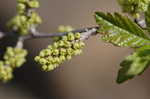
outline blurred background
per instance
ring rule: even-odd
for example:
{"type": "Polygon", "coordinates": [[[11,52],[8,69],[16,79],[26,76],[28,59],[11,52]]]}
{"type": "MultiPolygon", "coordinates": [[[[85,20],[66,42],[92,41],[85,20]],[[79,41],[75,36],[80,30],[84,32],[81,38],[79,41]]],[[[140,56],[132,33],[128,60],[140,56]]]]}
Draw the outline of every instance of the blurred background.
{"type": "MultiPolygon", "coordinates": [[[[150,75],[150,70],[146,70],[144,74],[120,85],[116,84],[115,80],[117,76],[117,73],[119,68],[119,64],[123,58],[131,52],[131,50],[126,48],[122,48],[114,47],[99,40],[99,37],[93,37],[86,41],[87,46],[84,50],[84,53],[79,56],[74,57],[71,61],[66,62],[54,71],[46,73],[41,71],[39,67],[33,60],[34,56],[38,54],[41,49],[46,47],[47,45],[51,43],[51,39],[39,39],[27,41],[25,42],[25,46],[29,51],[28,61],[22,68],[18,69],[14,72],[15,77],[12,81],[7,84],[0,84],[0,99],[150,99],[150,80],[149,73],[150,75]]],[[[120,11],[119,7],[117,4],[116,0],[40,0],[42,6],[38,10],[44,21],[42,25],[39,28],[40,31],[51,33],[56,31],[59,25],[71,25],[76,28],[89,27],[95,25],[95,21],[93,16],[94,12],[99,10],[106,12],[111,12],[120,11]]],[[[2,0],[0,4],[0,27],[3,31],[7,31],[5,24],[11,17],[15,15],[16,11],[16,0],[2,0]]]]}

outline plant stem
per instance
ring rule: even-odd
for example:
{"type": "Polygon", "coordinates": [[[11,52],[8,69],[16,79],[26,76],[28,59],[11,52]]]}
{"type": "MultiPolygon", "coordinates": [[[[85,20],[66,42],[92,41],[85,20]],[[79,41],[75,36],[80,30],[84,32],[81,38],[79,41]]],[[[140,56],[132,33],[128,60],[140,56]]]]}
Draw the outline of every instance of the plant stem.
{"type": "Polygon", "coordinates": [[[97,33],[96,32],[99,27],[98,26],[94,26],[94,27],[85,28],[79,29],[72,31],[68,32],[64,32],[52,33],[44,33],[33,30],[33,32],[31,29],[31,35],[27,38],[25,39],[29,39],[42,38],[47,38],[56,37],[60,37],[65,35],[71,32],[74,33],[80,33],[86,35],[86,33],[89,37],[89,35],[93,35],[97,33]]]}

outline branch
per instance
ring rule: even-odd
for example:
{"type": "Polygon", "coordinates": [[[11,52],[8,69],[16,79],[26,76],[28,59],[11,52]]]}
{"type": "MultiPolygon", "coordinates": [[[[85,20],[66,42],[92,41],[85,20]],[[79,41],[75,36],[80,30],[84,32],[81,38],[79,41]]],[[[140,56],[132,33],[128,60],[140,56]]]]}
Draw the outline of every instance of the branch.
{"type": "MultiPolygon", "coordinates": [[[[31,32],[30,30],[31,34],[23,37],[24,40],[33,39],[42,38],[46,38],[59,37],[63,36],[69,33],[71,33],[69,32],[65,32],[51,33],[44,33],[36,31],[37,30],[33,28],[32,30],[31,28],[31,32]]],[[[97,34],[97,30],[99,27],[98,26],[94,26],[94,27],[85,28],[81,29],[76,29],[78,30],[70,31],[73,33],[79,33],[83,34],[81,35],[81,39],[84,40],[88,38],[92,35],[93,35],[97,34]]]]}
{"type": "Polygon", "coordinates": [[[134,22],[142,28],[145,28],[146,26],[145,20],[141,20],[136,18],[135,20],[134,18],[134,22]]]}
{"type": "Polygon", "coordinates": [[[24,38],[23,37],[19,37],[15,47],[18,48],[23,48],[23,47],[24,43],[23,45],[24,41],[24,38]]]}
{"type": "Polygon", "coordinates": [[[4,37],[5,35],[5,33],[0,31],[0,39],[4,37]]]}
{"type": "MultiPolygon", "coordinates": [[[[60,37],[65,35],[69,33],[70,33],[70,32],[66,32],[52,33],[42,33],[35,30],[37,29],[33,28],[32,28],[30,32],[32,32],[28,35],[24,36],[20,36],[12,32],[11,33],[7,33],[5,34],[4,32],[0,32],[0,38],[5,36],[14,37],[18,36],[18,40],[16,44],[16,48],[23,48],[23,44],[25,40],[33,39],[44,38],[45,38],[60,37]]],[[[98,34],[97,33],[97,29],[100,27],[96,26],[95,27],[91,27],[87,28],[79,29],[72,31],[71,32],[74,33],[81,33],[81,37],[80,40],[83,40],[81,41],[88,39],[90,36],[98,34]]]]}

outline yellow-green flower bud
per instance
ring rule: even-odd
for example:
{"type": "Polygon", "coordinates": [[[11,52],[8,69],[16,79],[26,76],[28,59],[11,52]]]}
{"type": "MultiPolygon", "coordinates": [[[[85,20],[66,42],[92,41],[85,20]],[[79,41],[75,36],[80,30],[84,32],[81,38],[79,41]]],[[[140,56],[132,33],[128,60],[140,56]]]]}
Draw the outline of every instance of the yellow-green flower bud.
{"type": "Polygon", "coordinates": [[[47,67],[48,69],[47,65],[43,65],[42,68],[43,71],[47,71],[47,67]]]}
{"type": "Polygon", "coordinates": [[[60,50],[60,55],[66,55],[66,49],[62,48],[60,50]]]}
{"type": "Polygon", "coordinates": [[[45,65],[47,61],[43,58],[42,58],[39,60],[40,64],[45,65]]]}
{"type": "Polygon", "coordinates": [[[59,57],[62,62],[66,60],[65,56],[61,56],[59,57]]]}
{"type": "Polygon", "coordinates": [[[69,32],[75,30],[70,26],[64,26],[62,25],[58,27],[58,31],[61,32],[69,32]]]}
{"type": "Polygon", "coordinates": [[[32,8],[39,8],[40,5],[38,1],[36,0],[31,0],[33,1],[28,1],[28,6],[32,8]]]}
{"type": "Polygon", "coordinates": [[[78,49],[74,51],[74,55],[78,55],[82,53],[82,50],[78,49]]]}
{"type": "Polygon", "coordinates": [[[72,57],[69,55],[67,55],[66,58],[68,60],[70,60],[72,57]]]}
{"type": "Polygon", "coordinates": [[[68,40],[72,41],[75,40],[74,34],[72,33],[68,33],[67,38],[68,36],[68,40]]]}
{"type": "Polygon", "coordinates": [[[68,37],[67,36],[63,36],[62,39],[63,41],[67,41],[68,39],[68,37]]]}
{"type": "Polygon", "coordinates": [[[76,41],[73,45],[74,50],[75,49],[79,49],[80,48],[80,44],[77,42],[76,41]]]}
{"type": "Polygon", "coordinates": [[[81,35],[80,33],[75,33],[75,39],[80,39],[81,35]]]}
{"type": "Polygon", "coordinates": [[[139,13],[144,12],[148,9],[148,6],[150,2],[150,0],[118,0],[118,1],[121,6],[123,11],[129,13],[133,15],[135,15],[139,13]]]}
{"type": "Polygon", "coordinates": [[[29,0],[17,0],[17,2],[21,3],[25,3],[29,0]]]}
{"type": "Polygon", "coordinates": [[[17,6],[17,10],[20,14],[24,13],[24,12],[26,8],[25,4],[21,3],[20,2],[17,6]]]}
{"type": "Polygon", "coordinates": [[[52,51],[52,54],[55,55],[55,56],[59,54],[59,50],[57,49],[56,49],[52,51]]]}

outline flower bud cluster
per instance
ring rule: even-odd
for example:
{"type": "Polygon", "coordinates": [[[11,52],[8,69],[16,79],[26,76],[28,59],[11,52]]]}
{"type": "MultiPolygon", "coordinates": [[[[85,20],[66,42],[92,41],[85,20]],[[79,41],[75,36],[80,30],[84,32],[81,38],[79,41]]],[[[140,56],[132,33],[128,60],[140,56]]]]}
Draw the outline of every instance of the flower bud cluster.
{"type": "Polygon", "coordinates": [[[6,82],[7,81],[11,79],[12,79],[13,75],[13,73],[12,75],[14,69],[20,67],[26,60],[25,58],[27,54],[27,51],[23,49],[19,48],[16,48],[8,47],[5,54],[3,58],[5,60],[1,61],[0,62],[0,81],[6,82]]]}
{"type": "Polygon", "coordinates": [[[30,29],[32,28],[30,27],[35,27],[36,25],[41,24],[42,21],[40,17],[34,10],[34,9],[39,7],[39,1],[37,0],[17,0],[17,15],[13,18],[12,18],[8,24],[8,27],[15,31],[21,35],[26,35],[28,34],[30,29]]]}
{"type": "Polygon", "coordinates": [[[13,68],[18,68],[23,65],[26,61],[25,57],[27,56],[27,50],[19,48],[16,48],[8,47],[6,52],[4,56],[5,63],[4,61],[5,65],[7,65],[13,68]]]}
{"type": "Polygon", "coordinates": [[[139,13],[144,12],[148,9],[148,6],[150,2],[150,0],[118,0],[118,1],[121,6],[123,11],[129,13],[133,15],[135,15],[139,13]]]}
{"type": "Polygon", "coordinates": [[[7,66],[6,67],[3,61],[0,61],[0,81],[5,82],[6,82],[11,79],[13,78],[13,73],[12,75],[13,69],[11,67],[7,66]]]}
{"type": "Polygon", "coordinates": [[[69,26],[64,26],[62,25],[58,27],[58,31],[61,32],[69,32],[74,30],[74,28],[68,25],[69,26]]]}
{"type": "Polygon", "coordinates": [[[68,33],[68,34],[61,37],[57,40],[51,45],[50,45],[45,49],[44,49],[40,52],[38,56],[35,57],[35,61],[41,65],[42,65],[42,70],[46,71],[50,71],[54,69],[59,66],[59,65],[67,60],[70,60],[72,57],[73,56],[80,54],[82,52],[82,48],[85,46],[84,42],[80,41],[80,37],[81,37],[80,33],[68,33]]]}

